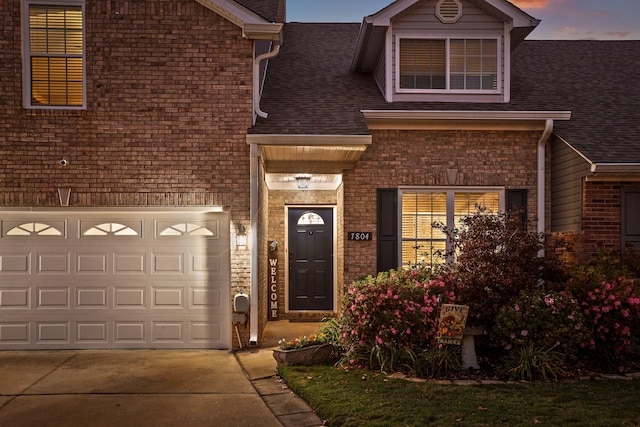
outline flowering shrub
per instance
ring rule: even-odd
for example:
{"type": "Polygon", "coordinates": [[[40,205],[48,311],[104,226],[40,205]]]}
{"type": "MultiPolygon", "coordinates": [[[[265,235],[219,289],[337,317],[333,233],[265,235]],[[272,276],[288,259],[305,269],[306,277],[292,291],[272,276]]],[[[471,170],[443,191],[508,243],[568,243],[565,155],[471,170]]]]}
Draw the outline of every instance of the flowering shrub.
{"type": "Polygon", "coordinates": [[[437,225],[447,236],[453,247],[448,256],[456,260],[451,265],[451,273],[446,277],[454,283],[459,302],[470,306],[468,322],[471,324],[491,326],[498,312],[502,307],[511,305],[521,290],[535,290],[542,279],[548,282],[565,281],[564,271],[557,258],[553,256],[553,251],[545,252],[546,256],[541,257],[540,253],[545,247],[545,240],[543,235],[530,231],[536,227],[531,223],[523,224],[521,216],[514,214],[495,214],[480,208],[477,213],[460,218],[460,228],[450,229],[441,224],[437,225]]]}
{"type": "Polygon", "coordinates": [[[583,268],[578,270],[576,275],[569,281],[569,288],[580,298],[582,311],[591,334],[589,338],[582,342],[582,347],[592,352],[591,357],[601,358],[600,362],[609,365],[630,355],[636,350],[637,343],[633,343],[640,332],[640,291],[635,280],[624,277],[609,280],[595,269],[583,268]]]}
{"type": "Polygon", "coordinates": [[[323,333],[314,334],[314,335],[298,337],[291,340],[282,339],[278,341],[280,349],[285,350],[290,350],[302,348],[317,345],[323,344],[327,342],[327,336],[323,333]]]}
{"type": "Polygon", "coordinates": [[[543,349],[553,349],[565,355],[574,355],[579,349],[581,344],[589,335],[589,331],[584,325],[585,320],[579,302],[567,292],[556,292],[539,289],[532,291],[522,291],[514,304],[501,308],[496,318],[494,327],[491,332],[493,340],[508,350],[530,346],[543,349]]]}
{"type": "Polygon", "coordinates": [[[379,364],[385,364],[380,361],[395,360],[395,355],[406,350],[410,351],[427,348],[435,341],[437,330],[437,311],[439,299],[443,302],[455,302],[455,295],[448,285],[440,278],[430,280],[425,270],[413,269],[386,272],[352,283],[349,287],[344,299],[340,320],[342,345],[346,350],[348,363],[357,364],[368,359],[373,363],[373,359],[364,357],[375,351],[375,358],[379,364]]]}

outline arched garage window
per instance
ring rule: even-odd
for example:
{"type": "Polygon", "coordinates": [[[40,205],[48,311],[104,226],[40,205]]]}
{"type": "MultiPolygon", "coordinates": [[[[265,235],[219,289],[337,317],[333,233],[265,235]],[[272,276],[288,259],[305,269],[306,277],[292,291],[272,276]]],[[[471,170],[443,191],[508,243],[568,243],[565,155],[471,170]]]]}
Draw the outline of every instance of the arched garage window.
{"type": "Polygon", "coordinates": [[[50,224],[37,222],[31,222],[18,225],[8,230],[6,234],[8,236],[27,236],[31,235],[50,236],[61,236],[64,234],[61,230],[50,224]]]}
{"type": "Polygon", "coordinates": [[[184,236],[188,235],[195,236],[215,236],[214,232],[202,225],[198,224],[185,222],[186,223],[176,223],[169,226],[163,227],[159,233],[160,236],[184,236]]]}
{"type": "Polygon", "coordinates": [[[108,235],[123,236],[137,236],[138,232],[130,227],[123,224],[117,223],[104,223],[95,225],[83,232],[82,236],[104,236],[108,235]]]}

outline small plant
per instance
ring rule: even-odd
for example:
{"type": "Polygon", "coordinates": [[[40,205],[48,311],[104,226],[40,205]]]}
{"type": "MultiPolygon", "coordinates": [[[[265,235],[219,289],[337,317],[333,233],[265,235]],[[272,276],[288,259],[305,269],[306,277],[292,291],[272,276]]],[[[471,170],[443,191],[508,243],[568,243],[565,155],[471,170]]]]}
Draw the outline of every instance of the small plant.
{"type": "Polygon", "coordinates": [[[319,333],[313,335],[298,337],[290,340],[282,339],[278,341],[280,349],[285,350],[290,350],[303,348],[312,346],[317,345],[325,344],[327,341],[327,336],[323,333],[319,333]]]}
{"type": "Polygon", "coordinates": [[[448,346],[438,345],[424,351],[418,355],[418,376],[426,378],[441,378],[446,377],[462,369],[460,350],[460,346],[448,346]]]}
{"type": "Polygon", "coordinates": [[[540,379],[547,381],[553,380],[557,381],[559,377],[568,376],[563,364],[564,356],[552,348],[546,350],[536,347],[532,344],[528,344],[510,352],[504,361],[504,365],[505,375],[510,379],[517,379],[529,381],[540,379]]]}

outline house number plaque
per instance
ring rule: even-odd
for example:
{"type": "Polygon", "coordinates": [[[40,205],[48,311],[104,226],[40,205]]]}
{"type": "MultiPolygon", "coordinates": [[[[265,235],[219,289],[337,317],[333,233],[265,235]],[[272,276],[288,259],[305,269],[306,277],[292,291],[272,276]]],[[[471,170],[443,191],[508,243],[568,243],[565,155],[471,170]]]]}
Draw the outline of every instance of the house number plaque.
{"type": "Polygon", "coordinates": [[[348,240],[351,241],[368,241],[372,240],[372,233],[370,232],[349,232],[348,235],[348,240]]]}

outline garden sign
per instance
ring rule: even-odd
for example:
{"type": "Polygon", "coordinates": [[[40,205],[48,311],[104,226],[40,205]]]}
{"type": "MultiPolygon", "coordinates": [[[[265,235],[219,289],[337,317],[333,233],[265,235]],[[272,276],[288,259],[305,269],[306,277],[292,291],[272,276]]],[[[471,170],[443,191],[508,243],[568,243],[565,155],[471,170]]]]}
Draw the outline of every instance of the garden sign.
{"type": "Polygon", "coordinates": [[[462,340],[469,309],[470,306],[450,304],[444,304],[441,306],[437,340],[439,344],[448,344],[461,345],[462,340]]]}

